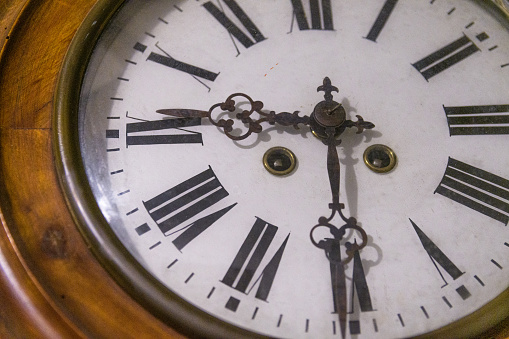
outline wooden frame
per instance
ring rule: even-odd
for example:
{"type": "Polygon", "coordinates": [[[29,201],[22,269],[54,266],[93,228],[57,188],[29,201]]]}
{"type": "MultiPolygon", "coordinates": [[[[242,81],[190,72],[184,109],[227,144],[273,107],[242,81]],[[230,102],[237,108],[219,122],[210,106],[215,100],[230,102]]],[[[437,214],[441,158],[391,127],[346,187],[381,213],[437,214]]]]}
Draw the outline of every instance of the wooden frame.
{"type": "MultiPolygon", "coordinates": [[[[96,259],[76,227],[59,184],[52,147],[53,136],[52,114],[54,103],[54,93],[65,54],[78,27],[94,4],[96,0],[55,1],[22,0],[3,0],[0,9],[0,149],[0,299],[2,303],[0,310],[0,338],[23,337],[116,337],[179,338],[184,328],[173,329],[155,317],[124,292],[96,259]]],[[[504,338],[509,335],[509,319],[487,332],[484,337],[504,338]]]]}

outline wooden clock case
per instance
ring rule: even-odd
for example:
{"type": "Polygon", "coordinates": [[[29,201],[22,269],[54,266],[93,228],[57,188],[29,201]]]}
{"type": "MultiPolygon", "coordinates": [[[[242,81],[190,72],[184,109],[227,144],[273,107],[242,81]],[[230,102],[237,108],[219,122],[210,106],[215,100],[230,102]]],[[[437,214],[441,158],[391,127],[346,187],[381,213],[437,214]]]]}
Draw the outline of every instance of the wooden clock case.
{"type": "MultiPolygon", "coordinates": [[[[52,113],[54,104],[54,93],[65,53],[78,27],[96,1],[92,0],[2,0],[0,4],[0,273],[0,338],[65,338],[84,337],[107,338],[184,338],[179,332],[187,330],[180,328],[176,330],[157,319],[120,288],[96,259],[74,223],[65,201],[55,169],[53,149],[52,113]]],[[[509,336],[509,319],[482,335],[487,338],[504,338],[509,336]]]]}

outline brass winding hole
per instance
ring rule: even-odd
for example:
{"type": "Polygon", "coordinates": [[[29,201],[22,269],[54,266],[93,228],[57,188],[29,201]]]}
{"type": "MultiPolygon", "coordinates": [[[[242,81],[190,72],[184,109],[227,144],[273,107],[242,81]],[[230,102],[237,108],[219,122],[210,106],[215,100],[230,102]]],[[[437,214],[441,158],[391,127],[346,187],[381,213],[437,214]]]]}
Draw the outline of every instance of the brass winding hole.
{"type": "Polygon", "coordinates": [[[294,153],[287,148],[278,146],[279,147],[273,147],[266,151],[263,157],[263,162],[264,166],[269,173],[276,175],[281,176],[289,174],[295,169],[296,163],[296,157],[294,153]]]}
{"type": "Polygon", "coordinates": [[[364,153],[363,157],[364,161],[368,168],[377,173],[386,173],[392,170],[395,166],[397,162],[397,158],[396,155],[392,149],[385,145],[376,144],[367,148],[364,153]]]}

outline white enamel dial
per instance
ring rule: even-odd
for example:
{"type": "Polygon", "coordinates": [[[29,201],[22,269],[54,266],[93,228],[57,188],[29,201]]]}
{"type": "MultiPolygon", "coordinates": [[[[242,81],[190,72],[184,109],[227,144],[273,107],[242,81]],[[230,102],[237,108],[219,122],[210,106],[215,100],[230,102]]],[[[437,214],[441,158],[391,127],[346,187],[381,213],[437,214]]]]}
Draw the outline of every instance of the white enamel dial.
{"type": "MultiPolygon", "coordinates": [[[[325,338],[330,337],[381,338],[406,337],[432,332],[474,312],[509,287],[509,151],[509,30],[502,14],[486,1],[446,0],[376,0],[308,1],[304,0],[156,1],[128,1],[105,31],[92,56],[82,87],[80,107],[80,142],[83,162],[95,198],[106,220],[125,247],[151,275],[188,302],[218,318],[249,331],[275,337],[325,338]],[[155,112],[162,109],[189,109],[205,111],[238,91],[264,103],[264,111],[310,114],[325,94],[316,90],[327,76],[340,91],[333,96],[346,109],[347,119],[356,120],[356,114],[375,124],[375,128],[356,135],[356,128],[348,128],[340,137],[340,199],[345,217],[355,217],[368,237],[368,242],[344,268],[347,317],[342,325],[333,296],[331,265],[323,250],[312,245],[309,233],[320,217],[330,215],[331,190],[327,170],[327,147],[304,125],[297,129],[264,123],[262,132],[234,142],[206,119],[180,119],[155,112]],[[374,143],[391,147],[397,155],[398,165],[388,174],[373,173],[363,162],[363,151],[374,143]],[[262,161],[265,151],[278,146],[289,148],[298,158],[296,168],[287,176],[275,176],[265,169],[262,161]]],[[[359,232],[349,230],[344,240],[360,242],[359,232]]],[[[345,223],[337,216],[330,222],[338,228],[345,223]]]]}

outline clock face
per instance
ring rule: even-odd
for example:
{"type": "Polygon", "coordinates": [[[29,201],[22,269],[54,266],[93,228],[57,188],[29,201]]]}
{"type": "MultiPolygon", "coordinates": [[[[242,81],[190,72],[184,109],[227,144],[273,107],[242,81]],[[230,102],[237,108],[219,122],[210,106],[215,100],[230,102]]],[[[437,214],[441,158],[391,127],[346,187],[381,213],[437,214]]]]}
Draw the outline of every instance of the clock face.
{"type": "Polygon", "coordinates": [[[509,275],[509,169],[509,30],[503,12],[487,1],[442,0],[316,1],[297,0],[161,1],[127,1],[104,31],[93,52],[81,88],[78,117],[80,154],[95,204],[121,244],[151,277],[189,304],[225,322],[256,333],[277,337],[350,337],[369,338],[408,337],[436,330],[472,313],[508,289],[509,275]],[[234,114],[254,107],[262,100],[261,114],[299,111],[300,123],[260,123],[262,129],[242,140],[233,140],[214,124],[221,118],[236,119],[231,134],[238,136],[249,129],[234,114]],[[346,122],[335,127],[337,146],[304,120],[323,106],[326,116],[345,113],[346,122]],[[394,160],[384,147],[392,148],[398,164],[388,172],[373,170],[394,160]],[[234,112],[217,106],[236,92],[234,112]],[[295,167],[283,176],[272,173],[266,167],[287,169],[295,156],[295,167]],[[359,116],[374,124],[362,130],[359,116]],[[339,194],[340,208],[333,196],[339,194]]]}

